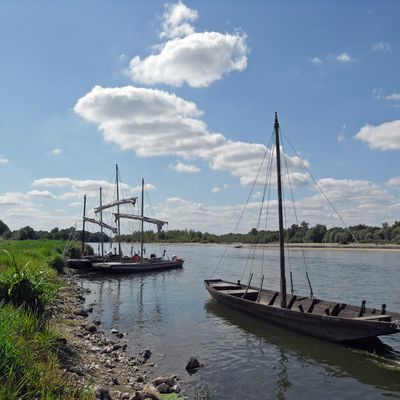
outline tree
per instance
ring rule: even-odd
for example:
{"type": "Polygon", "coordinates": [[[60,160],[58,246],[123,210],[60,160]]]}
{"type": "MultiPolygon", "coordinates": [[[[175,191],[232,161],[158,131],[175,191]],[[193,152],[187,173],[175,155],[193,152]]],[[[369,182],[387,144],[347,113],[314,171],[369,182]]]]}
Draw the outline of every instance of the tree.
{"type": "Polygon", "coordinates": [[[22,228],[18,231],[16,236],[17,240],[31,240],[36,239],[37,236],[36,233],[32,227],[28,226],[22,228]]]}
{"type": "Polygon", "coordinates": [[[0,221],[0,235],[3,235],[6,231],[10,231],[9,227],[1,220],[0,221]]]}

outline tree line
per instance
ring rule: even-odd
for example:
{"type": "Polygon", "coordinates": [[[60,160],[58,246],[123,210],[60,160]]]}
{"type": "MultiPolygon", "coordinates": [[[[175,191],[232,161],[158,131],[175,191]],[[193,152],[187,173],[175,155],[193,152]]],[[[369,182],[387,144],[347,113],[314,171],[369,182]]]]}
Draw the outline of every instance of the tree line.
{"type": "MultiPolygon", "coordinates": [[[[400,221],[396,221],[391,225],[385,222],[381,227],[368,226],[362,224],[351,226],[347,229],[339,227],[327,229],[326,225],[318,224],[310,227],[309,223],[304,221],[300,224],[293,224],[284,231],[285,241],[289,243],[333,243],[346,244],[356,242],[365,243],[400,244],[400,221]]],[[[162,231],[158,234],[153,231],[144,231],[144,242],[151,242],[200,243],[252,243],[257,244],[278,242],[279,238],[279,231],[261,230],[254,228],[247,233],[232,233],[217,235],[205,232],[190,230],[176,230],[162,231]]],[[[68,240],[73,238],[78,241],[82,241],[82,230],[75,231],[74,227],[63,229],[55,228],[50,231],[35,231],[32,227],[27,226],[17,230],[11,231],[5,223],[0,220],[0,237],[9,240],[32,240],[39,239],[68,240]]],[[[107,234],[99,232],[85,232],[85,242],[100,242],[103,236],[103,242],[109,242],[113,240],[107,234]]],[[[119,240],[127,242],[140,242],[140,232],[134,232],[128,235],[120,235],[119,240]]]]}

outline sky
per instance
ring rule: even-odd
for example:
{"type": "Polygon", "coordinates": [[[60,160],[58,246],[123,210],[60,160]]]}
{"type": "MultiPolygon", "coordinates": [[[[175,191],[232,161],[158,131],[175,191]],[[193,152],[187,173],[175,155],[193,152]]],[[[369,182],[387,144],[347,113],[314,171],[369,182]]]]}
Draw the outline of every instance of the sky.
{"type": "MultiPolygon", "coordinates": [[[[304,221],[335,226],[365,224],[378,226],[400,220],[400,53],[400,3],[396,1],[207,1],[80,1],[74,0],[42,1],[2,0],[0,4],[0,218],[13,230],[29,225],[37,230],[80,226],[84,193],[88,199],[88,212],[99,204],[99,187],[108,188],[115,180],[114,168],[117,163],[121,174],[123,195],[138,196],[141,178],[145,179],[154,215],[169,222],[169,229],[190,229],[219,233],[233,232],[247,199],[249,213],[239,231],[246,232],[255,226],[263,191],[261,186],[250,191],[264,153],[268,154],[275,112],[278,112],[282,135],[290,141],[281,149],[285,154],[295,200],[297,219],[288,211],[287,224],[304,221]],[[339,213],[339,218],[315,187],[320,187],[339,213]],[[307,165],[312,177],[302,168],[307,165]]],[[[276,195],[271,193],[271,229],[276,229],[276,195]]],[[[104,189],[104,201],[113,199],[114,191],[104,189]]],[[[288,208],[291,194],[285,181],[288,208]]]]}

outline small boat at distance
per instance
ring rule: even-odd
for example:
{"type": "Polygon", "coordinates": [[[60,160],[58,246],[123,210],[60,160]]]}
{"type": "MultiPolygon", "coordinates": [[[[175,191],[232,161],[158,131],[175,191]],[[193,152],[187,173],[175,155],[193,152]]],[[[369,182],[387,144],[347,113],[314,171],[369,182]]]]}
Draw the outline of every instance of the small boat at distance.
{"type": "Polygon", "coordinates": [[[343,342],[371,338],[400,332],[400,313],[386,310],[386,305],[382,304],[381,309],[367,308],[365,300],[359,306],[319,299],[310,296],[288,295],[286,288],[285,253],[283,217],[281,171],[279,136],[279,124],[277,114],[275,113],[274,127],[277,175],[279,230],[280,268],[280,291],[263,289],[263,277],[260,287],[250,286],[252,274],[247,284],[227,281],[220,279],[208,279],[204,281],[206,289],[214,299],[223,304],[258,318],[281,326],[296,332],[336,342],[343,342]]]}
{"type": "Polygon", "coordinates": [[[140,251],[132,256],[123,255],[121,244],[118,240],[118,246],[114,252],[105,253],[103,243],[101,243],[101,254],[97,255],[85,256],[78,259],[67,259],[67,265],[71,268],[82,272],[111,274],[118,273],[133,273],[182,268],[184,261],[183,259],[174,255],[171,258],[167,257],[165,249],[162,257],[157,257],[154,253],[145,258],[144,239],[144,222],[156,225],[158,234],[166,223],[168,222],[144,216],[144,181],[142,178],[141,195],[141,214],[139,215],[132,213],[120,213],[120,206],[125,205],[136,205],[137,198],[133,197],[124,199],[119,199],[119,178],[118,165],[116,165],[116,190],[117,200],[103,205],[100,187],[100,205],[94,209],[95,214],[99,215],[99,219],[95,218],[90,218],[86,216],[86,194],[84,198],[83,225],[82,254],[84,251],[85,224],[87,222],[99,225],[103,235],[103,228],[109,229],[116,235],[118,239],[121,233],[121,219],[127,219],[141,221],[140,244],[140,251]],[[113,213],[116,225],[112,226],[103,222],[103,210],[112,208],[116,207],[117,212],[113,213]]]}

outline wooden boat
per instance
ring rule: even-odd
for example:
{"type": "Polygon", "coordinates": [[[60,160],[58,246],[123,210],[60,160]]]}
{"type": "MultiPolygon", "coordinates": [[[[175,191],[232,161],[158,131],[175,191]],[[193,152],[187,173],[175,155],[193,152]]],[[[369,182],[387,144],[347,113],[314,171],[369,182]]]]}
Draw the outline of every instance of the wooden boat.
{"type": "Polygon", "coordinates": [[[279,227],[280,261],[280,291],[262,289],[262,279],[260,287],[250,286],[251,276],[247,285],[240,282],[231,282],[220,279],[211,279],[205,280],[205,287],[212,297],[221,303],[261,319],[301,333],[336,342],[340,342],[371,338],[378,336],[400,333],[400,313],[387,311],[384,303],[379,310],[365,307],[365,300],[358,306],[318,299],[310,297],[287,294],[286,285],[282,197],[279,134],[279,123],[276,113],[274,127],[276,151],[279,227]]]}
{"type": "Polygon", "coordinates": [[[118,236],[118,252],[116,248],[114,253],[104,253],[104,243],[101,243],[101,255],[84,256],[79,259],[71,259],[67,260],[67,265],[71,268],[84,272],[105,273],[132,273],[171,269],[176,268],[182,268],[184,261],[183,259],[174,255],[171,259],[166,257],[166,251],[164,251],[163,257],[157,257],[152,253],[149,258],[144,256],[144,222],[157,225],[158,233],[167,222],[144,216],[144,181],[142,178],[141,215],[137,215],[132,213],[120,213],[120,206],[126,204],[136,205],[136,197],[124,199],[119,199],[119,180],[118,165],[116,165],[116,186],[117,200],[104,205],[102,204],[101,187],[100,190],[100,206],[94,209],[95,213],[99,215],[100,219],[95,219],[86,217],[86,194],[84,198],[83,225],[82,255],[85,247],[84,239],[85,225],[86,221],[92,223],[99,225],[103,234],[103,228],[109,229],[118,236]],[[121,231],[121,227],[120,222],[122,218],[141,221],[141,234],[140,253],[130,256],[124,256],[119,239],[121,231]],[[110,226],[103,222],[103,210],[117,207],[117,212],[113,213],[117,227],[110,226]]]}

